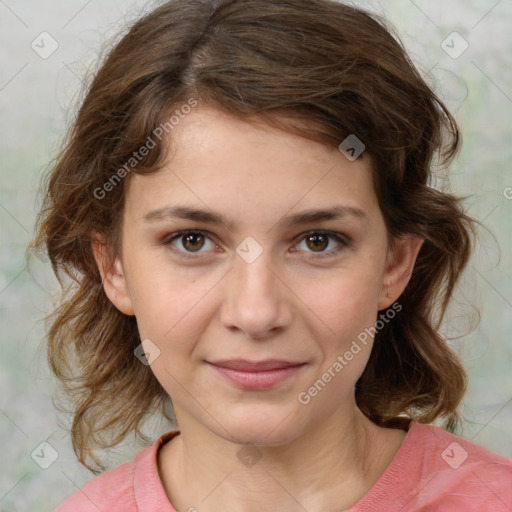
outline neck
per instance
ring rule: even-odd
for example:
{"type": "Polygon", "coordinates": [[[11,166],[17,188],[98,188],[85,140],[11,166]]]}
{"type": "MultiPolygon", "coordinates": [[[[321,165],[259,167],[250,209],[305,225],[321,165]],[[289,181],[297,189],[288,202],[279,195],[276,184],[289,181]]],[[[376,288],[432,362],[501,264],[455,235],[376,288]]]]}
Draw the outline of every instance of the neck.
{"type": "Polygon", "coordinates": [[[354,405],[337,409],[331,417],[316,428],[284,444],[274,445],[244,445],[229,441],[198,424],[191,417],[176,412],[182,432],[158,452],[162,482],[172,504],[178,510],[199,510],[203,512],[243,510],[247,512],[258,512],[272,504],[273,509],[287,512],[307,510],[311,512],[330,510],[346,510],[365,495],[380,477],[398,450],[405,437],[405,431],[380,428],[369,421],[354,405]]]}

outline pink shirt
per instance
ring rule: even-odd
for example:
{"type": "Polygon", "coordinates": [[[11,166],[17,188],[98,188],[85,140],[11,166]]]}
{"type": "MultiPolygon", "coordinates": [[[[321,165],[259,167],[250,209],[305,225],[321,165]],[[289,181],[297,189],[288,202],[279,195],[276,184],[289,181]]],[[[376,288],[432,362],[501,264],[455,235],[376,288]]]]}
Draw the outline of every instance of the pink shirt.
{"type": "MultiPolygon", "coordinates": [[[[477,445],[449,433],[439,427],[412,422],[402,445],[383,475],[363,498],[346,512],[508,512],[512,509],[512,461],[477,445]]],[[[95,477],[67,498],[54,512],[176,512],[168,500],[159,477],[156,458],[158,450],[163,444],[179,433],[177,429],[162,435],[152,445],[141,450],[133,459],[95,477]]]]}

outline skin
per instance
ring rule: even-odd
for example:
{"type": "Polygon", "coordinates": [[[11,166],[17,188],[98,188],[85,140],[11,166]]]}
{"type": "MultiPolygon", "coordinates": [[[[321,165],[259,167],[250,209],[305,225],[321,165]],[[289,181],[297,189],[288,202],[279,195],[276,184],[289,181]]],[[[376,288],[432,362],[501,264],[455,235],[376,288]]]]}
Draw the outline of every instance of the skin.
{"type": "Polygon", "coordinates": [[[388,248],[385,225],[371,181],[370,162],[366,155],[351,162],[336,149],[261,125],[252,124],[201,104],[183,119],[172,132],[173,142],[166,165],[155,174],[129,177],[122,228],[122,248],[112,267],[106,267],[106,251],[100,240],[93,248],[108,297],[121,312],[137,317],[141,340],[149,339],[161,352],[149,367],[171,397],[181,433],[159,451],[158,468],[164,489],[176,510],[260,512],[266,510],[321,512],[348,509],[366,494],[384,472],[405,439],[406,431],[378,427],[366,418],[355,405],[354,386],[369,358],[372,339],[306,406],[297,399],[299,393],[308,390],[366,328],[375,325],[379,312],[396,302],[409,280],[422,240],[411,236],[398,240],[394,249],[388,248]],[[275,358],[307,363],[299,372],[272,390],[242,390],[218,375],[205,361],[236,358],[258,361],[275,358]],[[283,217],[309,209],[319,209],[342,204],[364,210],[366,218],[350,217],[290,227],[278,223],[283,217]],[[233,227],[160,216],[149,221],[143,219],[149,212],[178,204],[213,210],[234,223],[233,227]],[[249,236],[256,240],[263,252],[249,264],[235,249],[249,236]],[[348,236],[353,244],[346,246],[322,232],[320,249],[307,239],[306,232],[329,230],[348,236]],[[188,242],[183,236],[169,242],[169,235],[179,231],[200,229],[211,233],[188,242]],[[244,465],[236,454],[246,445],[260,458],[253,466],[244,465]]]}

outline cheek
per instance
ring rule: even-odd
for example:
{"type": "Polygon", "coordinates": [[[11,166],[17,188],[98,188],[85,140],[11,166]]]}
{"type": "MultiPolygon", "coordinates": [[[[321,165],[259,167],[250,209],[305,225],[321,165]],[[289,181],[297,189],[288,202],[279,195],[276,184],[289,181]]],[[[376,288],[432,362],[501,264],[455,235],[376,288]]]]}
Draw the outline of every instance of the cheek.
{"type": "Polygon", "coordinates": [[[378,313],[379,281],[373,272],[360,272],[355,270],[344,272],[326,282],[324,286],[317,287],[315,294],[309,294],[306,304],[321,321],[315,320],[309,327],[310,332],[318,328],[314,336],[319,340],[317,356],[319,364],[311,387],[303,390],[306,400],[315,397],[316,406],[323,410],[331,410],[338,402],[332,397],[342,397],[350,393],[354,385],[365,369],[373,347],[373,331],[378,313]],[[319,392],[325,385],[326,391],[319,392]]]}
{"type": "Polygon", "coordinates": [[[208,299],[218,282],[221,275],[211,271],[202,275],[190,271],[186,272],[171,268],[169,264],[161,264],[145,265],[133,260],[133,264],[130,268],[133,278],[130,282],[130,292],[141,338],[147,338],[154,339],[156,343],[162,347],[177,344],[182,346],[187,344],[187,338],[193,339],[195,334],[199,331],[203,323],[208,320],[208,299]]]}
{"type": "Polygon", "coordinates": [[[361,330],[375,322],[378,309],[378,301],[380,296],[381,284],[379,270],[363,265],[344,268],[324,276],[315,281],[309,280],[307,286],[301,286],[298,296],[303,297],[304,302],[316,317],[323,322],[326,328],[338,337],[356,336],[361,330]]]}

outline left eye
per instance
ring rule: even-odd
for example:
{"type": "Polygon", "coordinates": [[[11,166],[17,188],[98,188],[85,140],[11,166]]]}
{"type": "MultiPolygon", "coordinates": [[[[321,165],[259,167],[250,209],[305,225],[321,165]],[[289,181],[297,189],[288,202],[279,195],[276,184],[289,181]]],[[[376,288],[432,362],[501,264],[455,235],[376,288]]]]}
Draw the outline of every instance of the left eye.
{"type": "MultiPolygon", "coordinates": [[[[320,257],[332,256],[342,250],[342,249],[351,245],[351,241],[344,234],[328,231],[313,231],[300,235],[300,240],[315,254],[320,257]],[[331,239],[336,241],[338,246],[328,251],[324,251],[329,245],[331,239]]],[[[194,231],[190,230],[171,234],[167,236],[162,240],[162,244],[167,246],[174,252],[186,258],[197,258],[192,254],[197,253],[205,246],[205,240],[210,240],[213,249],[218,246],[211,241],[208,232],[200,230],[194,231]],[[178,249],[173,242],[179,241],[184,249],[178,249]]],[[[294,253],[302,249],[293,249],[294,253]]]]}
{"type": "Polygon", "coordinates": [[[319,257],[330,256],[336,254],[344,248],[350,245],[350,242],[347,237],[339,233],[327,231],[318,231],[314,232],[310,232],[301,236],[304,241],[303,243],[309,248],[315,249],[312,252],[321,256],[319,257]],[[323,251],[329,244],[330,239],[334,239],[338,244],[335,248],[328,251],[323,251]]]}

